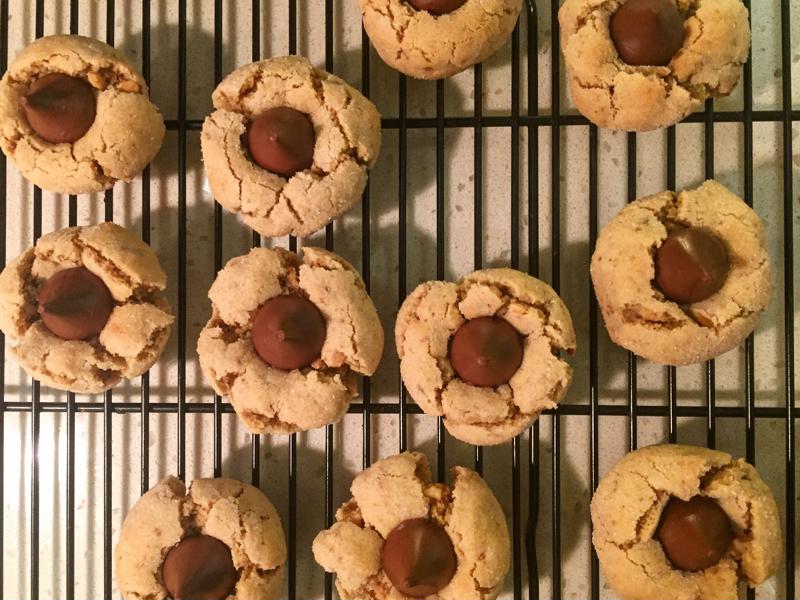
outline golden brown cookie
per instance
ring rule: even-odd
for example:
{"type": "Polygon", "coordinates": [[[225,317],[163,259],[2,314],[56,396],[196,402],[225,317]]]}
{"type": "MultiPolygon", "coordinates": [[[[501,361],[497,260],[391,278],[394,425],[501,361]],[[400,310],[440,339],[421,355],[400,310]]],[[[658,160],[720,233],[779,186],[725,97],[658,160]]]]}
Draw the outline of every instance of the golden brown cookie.
{"type": "Polygon", "coordinates": [[[469,274],[457,283],[427,282],[418,286],[404,302],[397,317],[395,335],[403,380],[411,396],[427,414],[444,416],[447,429],[455,438],[477,445],[495,445],[509,440],[529,427],[543,410],[555,407],[565,395],[571,381],[572,369],[557,353],[564,351],[574,353],[576,346],[576,338],[569,312],[557,294],[545,283],[521,272],[509,269],[489,269],[469,274]],[[522,351],[520,364],[506,383],[482,386],[470,384],[454,370],[451,353],[452,339],[466,322],[487,317],[496,317],[511,325],[520,337],[522,351]]]}
{"type": "Polygon", "coordinates": [[[304,247],[302,259],[294,253],[281,249],[256,248],[246,255],[232,259],[218,275],[209,292],[213,312],[198,341],[198,354],[203,371],[217,393],[229,398],[238,415],[253,433],[288,433],[315,428],[341,420],[357,390],[355,373],[371,375],[377,367],[383,351],[383,331],[375,308],[357,271],[337,255],[318,248],[304,247]],[[271,300],[282,296],[300,297],[315,305],[324,319],[324,342],[315,360],[307,366],[288,370],[272,366],[263,359],[254,345],[253,332],[258,313],[271,300]]]}
{"type": "Polygon", "coordinates": [[[523,4],[522,0],[468,0],[455,10],[446,14],[436,15],[424,10],[417,10],[405,0],[359,0],[365,30],[379,55],[391,67],[409,76],[421,79],[439,79],[451,76],[487,59],[506,43],[515,26],[523,4]]]}
{"type": "Polygon", "coordinates": [[[368,171],[377,161],[381,142],[380,114],[370,101],[341,79],[313,66],[304,57],[293,56],[265,60],[240,67],[229,75],[219,84],[212,97],[215,111],[206,118],[201,135],[203,158],[210,187],[217,201],[230,211],[241,214],[248,225],[265,236],[308,235],[318,230],[349,209],[359,200],[366,184],[368,171]],[[310,117],[316,136],[312,166],[287,178],[266,170],[252,160],[242,141],[252,120],[266,111],[276,107],[289,107],[310,117]]]}
{"type": "Polygon", "coordinates": [[[725,453],[698,447],[675,445],[660,445],[640,449],[627,455],[602,479],[592,500],[593,541],[604,575],[620,597],[629,600],[646,600],[654,598],[690,600],[737,598],[740,578],[753,588],[775,573],[782,556],[782,538],[777,506],[770,490],[759,476],[754,467],[725,453]],[[733,540],[729,549],[716,564],[699,571],[683,571],[675,568],[666,555],[659,536],[664,510],[671,498],[687,501],[696,496],[712,499],[726,514],[732,526],[733,540]]]}
{"type": "Polygon", "coordinates": [[[31,376],[54,388],[81,393],[99,393],[112,387],[124,379],[139,376],[150,368],[162,353],[170,334],[173,317],[169,306],[160,292],[166,287],[166,277],[153,250],[140,239],[114,223],[102,223],[94,226],[66,228],[43,236],[36,245],[8,264],[0,275],[0,328],[12,341],[11,353],[31,376]],[[86,339],[64,339],[47,329],[38,311],[40,289],[58,272],[83,267],[102,280],[112,297],[113,309],[99,334],[86,339]]]}
{"type": "Polygon", "coordinates": [[[669,365],[693,364],[716,357],[736,347],[752,332],[760,315],[768,306],[771,293],[771,280],[769,259],[765,244],[763,224],[756,213],[739,198],[716,181],[707,181],[697,189],[675,193],[669,191],[635,201],[620,212],[601,232],[592,260],[591,275],[608,332],[615,343],[651,361],[669,365]],[[682,226],[693,226],[712,233],[723,243],[729,258],[730,268],[723,286],[718,292],[700,302],[681,304],[668,300],[654,281],[657,275],[654,257],[672,230],[682,226]]]}
{"type": "Polygon", "coordinates": [[[666,65],[632,65],[623,61],[612,37],[609,24],[612,17],[628,0],[566,0],[559,11],[562,50],[568,71],[572,100],[580,112],[600,127],[633,131],[647,131],[675,124],[699,108],[707,98],[727,96],[736,86],[740,77],[742,64],[747,60],[750,43],[750,33],[747,10],[740,0],[673,0],[684,20],[684,40],[666,65]]]}
{"type": "Polygon", "coordinates": [[[490,489],[477,473],[464,467],[452,468],[453,486],[432,482],[427,460],[422,453],[406,452],[377,462],[355,478],[351,486],[353,497],[338,509],[334,526],[317,535],[313,545],[314,558],[325,570],[336,574],[336,587],[344,600],[368,598],[379,600],[404,597],[392,584],[381,562],[381,551],[387,537],[399,524],[416,519],[425,519],[442,527],[451,541],[457,557],[457,568],[448,583],[437,592],[426,597],[431,599],[488,600],[497,597],[510,565],[510,541],[504,513],[490,489]]]}
{"type": "MultiPolygon", "coordinates": [[[[256,600],[276,598],[281,590],[286,552],[284,535],[279,516],[274,507],[259,489],[232,479],[196,479],[188,489],[176,477],[166,477],[146,493],[129,511],[123,524],[115,551],[115,569],[118,586],[124,599],[163,598],[170,597],[165,584],[163,567],[173,549],[180,547],[179,541],[206,535],[222,543],[222,552],[231,555],[225,559],[235,571],[232,591],[224,596],[231,600],[256,600]]],[[[186,563],[199,562],[186,559],[186,563]]]]}
{"type": "Polygon", "coordinates": [[[131,181],[151,161],[160,148],[165,132],[164,122],[158,110],[149,100],[147,87],[142,77],[117,50],[99,41],[78,35],[54,35],[36,40],[16,57],[0,83],[0,147],[26,178],[42,188],[59,193],[79,194],[100,191],[112,187],[117,180],[131,181]],[[51,73],[60,73],[83,79],[91,85],[96,101],[96,114],[89,130],[74,142],[53,143],[46,141],[32,129],[25,115],[22,102],[32,84],[51,73]]]}

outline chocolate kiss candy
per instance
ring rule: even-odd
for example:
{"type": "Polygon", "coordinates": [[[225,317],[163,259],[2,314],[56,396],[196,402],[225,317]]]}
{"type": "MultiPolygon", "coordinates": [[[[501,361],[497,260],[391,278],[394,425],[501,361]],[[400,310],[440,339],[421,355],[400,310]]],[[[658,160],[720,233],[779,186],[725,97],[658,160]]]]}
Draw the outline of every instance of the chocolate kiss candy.
{"type": "Polygon", "coordinates": [[[461,379],[474,386],[494,387],[507,383],[520,367],[524,349],[522,337],[505,319],[496,317],[481,317],[467,321],[457,330],[453,338],[450,349],[450,358],[453,368],[461,379]]]}
{"type": "Polygon", "coordinates": [[[396,589],[403,595],[413,597],[425,597],[436,593],[448,584],[456,571],[457,559],[451,539],[442,527],[424,518],[403,521],[389,533],[382,547],[381,556],[383,570],[396,589]]]}
{"type": "Polygon", "coordinates": [[[115,305],[114,301],[108,288],[100,278],[84,267],[78,267],[59,271],[45,281],[40,290],[38,301],[38,312],[46,328],[55,335],[66,340],[83,340],[98,335],[103,329],[115,305]]]}
{"type": "Polygon", "coordinates": [[[218,539],[207,535],[198,535],[183,539],[167,553],[162,565],[161,574],[163,584],[173,600],[222,600],[231,594],[237,581],[237,572],[233,564],[230,548],[218,539]]]}
{"type": "Polygon", "coordinates": [[[466,0],[407,0],[412,7],[419,11],[426,11],[437,16],[450,13],[456,10],[466,3],[466,0]]]}
{"type": "Polygon", "coordinates": [[[257,164],[264,169],[287,178],[312,166],[316,139],[313,124],[307,115],[289,107],[277,107],[266,111],[254,119],[247,129],[247,142],[250,155],[257,164]]]}
{"type": "Polygon", "coordinates": [[[261,307],[256,315],[252,329],[252,340],[256,351],[265,362],[275,368],[288,371],[309,366],[319,357],[326,337],[326,322],[320,311],[313,303],[299,296],[289,295],[276,297],[269,300],[261,307]]]}
{"type": "Polygon", "coordinates": [[[674,497],[669,500],[662,514],[656,534],[669,561],[678,569],[692,572],[701,571],[718,563],[731,547],[733,536],[730,519],[713,499],[696,495],[687,502],[674,497]]]}
{"type": "Polygon", "coordinates": [[[656,273],[656,285],[668,299],[681,304],[691,304],[707,299],[721,289],[724,284],[730,269],[729,259],[725,246],[717,236],[704,229],[681,227],[672,230],[656,253],[655,261],[656,273]]]}
{"type": "Polygon", "coordinates": [[[22,100],[22,108],[30,126],[41,138],[51,143],[72,143],[84,136],[94,122],[96,107],[96,102],[93,88],[86,80],[61,73],[50,73],[35,81],[30,87],[27,94],[22,100]]]}
{"type": "Polygon", "coordinates": [[[684,39],[684,19],[673,0],[627,0],[611,17],[609,26],[611,37],[618,52],[623,61],[630,65],[639,66],[666,66],[682,46],[684,39]]]}

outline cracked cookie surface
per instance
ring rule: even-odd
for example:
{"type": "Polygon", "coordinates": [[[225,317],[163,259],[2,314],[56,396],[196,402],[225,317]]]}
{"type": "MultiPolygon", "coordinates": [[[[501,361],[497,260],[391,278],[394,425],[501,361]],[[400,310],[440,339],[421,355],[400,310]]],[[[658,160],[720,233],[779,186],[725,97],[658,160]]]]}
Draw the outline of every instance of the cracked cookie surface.
{"type": "Polygon", "coordinates": [[[690,600],[738,598],[739,576],[753,588],[775,573],[782,556],[782,538],[777,506],[771,492],[752,465],[722,452],[692,446],[660,445],[640,449],[625,456],[600,482],[591,504],[594,544],[604,575],[619,596],[631,600],[656,598],[690,600]],[[716,565],[699,572],[679,571],[670,564],[660,544],[654,537],[662,511],[671,496],[687,501],[697,495],[715,499],[733,524],[734,539],[731,549],[716,565]]]}
{"type": "Polygon", "coordinates": [[[116,579],[123,598],[134,600],[161,600],[169,597],[161,579],[161,564],[168,551],[187,535],[204,534],[218,539],[230,548],[234,566],[238,572],[238,580],[229,600],[256,600],[277,598],[281,590],[286,552],[285,539],[279,516],[274,507],[259,489],[232,479],[196,479],[187,489],[180,480],[171,476],[165,478],[143,495],[126,516],[115,551],[116,579]]]}
{"type": "Polygon", "coordinates": [[[381,139],[380,115],[373,104],[345,81],[313,66],[303,57],[292,56],[265,60],[240,67],[225,78],[212,94],[214,112],[205,119],[201,135],[201,144],[207,177],[214,197],[227,209],[241,215],[246,224],[264,236],[307,235],[320,229],[357,203],[365,188],[369,170],[377,162],[381,139]],[[242,141],[251,119],[274,107],[290,107],[309,116],[317,133],[312,167],[297,173],[288,179],[261,168],[251,160],[242,141]]]}
{"type": "Polygon", "coordinates": [[[489,600],[497,597],[510,564],[510,541],[505,516],[500,505],[483,479],[472,470],[462,467],[452,468],[453,486],[431,482],[431,475],[426,456],[417,452],[405,452],[379,461],[357,476],[351,486],[352,498],[337,510],[335,525],[317,535],[312,547],[315,559],[325,570],[336,574],[336,586],[342,599],[401,599],[405,597],[392,586],[381,565],[381,548],[387,535],[404,520],[427,518],[442,526],[452,541],[457,557],[457,569],[449,584],[428,599],[489,600]]]}
{"type": "Polygon", "coordinates": [[[161,114],[149,100],[147,87],[142,77],[117,50],[99,41],[78,35],[56,35],[38,39],[17,56],[0,82],[0,147],[26,178],[42,188],[59,193],[80,194],[101,191],[112,187],[117,180],[129,181],[139,174],[158,152],[164,137],[165,127],[161,114]],[[96,117],[85,135],[73,143],[49,143],[37,135],[29,125],[22,111],[20,102],[32,82],[49,73],[62,73],[87,80],[94,90],[96,97],[96,117]]]}
{"type": "Polygon", "coordinates": [[[555,407],[563,398],[571,382],[572,369],[557,353],[563,351],[573,353],[577,345],[570,314],[561,299],[547,284],[526,274],[510,269],[489,269],[470,274],[457,282],[426,282],[417,287],[404,302],[397,317],[395,335],[403,380],[413,398],[427,414],[445,417],[445,426],[455,438],[477,445],[493,445],[509,440],[529,427],[544,410],[555,407]],[[456,376],[449,357],[450,339],[467,319],[495,316],[505,319],[525,338],[522,364],[507,384],[492,388],[472,386],[456,376]]]}
{"type": "Polygon", "coordinates": [[[0,274],[0,328],[12,341],[11,353],[31,376],[54,388],[80,393],[99,393],[112,387],[124,379],[139,376],[150,368],[162,353],[170,334],[173,317],[169,306],[160,293],[166,286],[166,277],[153,250],[140,239],[125,229],[113,223],[102,223],[94,226],[66,228],[40,237],[36,245],[9,263],[0,274]],[[40,319],[37,311],[38,295],[43,282],[58,271],[82,266],[98,276],[108,288],[116,304],[100,335],[86,340],[64,340],[51,333],[40,319]]]}
{"type": "Polygon", "coordinates": [[[426,11],[418,11],[403,0],[359,0],[365,30],[381,58],[393,68],[409,76],[422,79],[439,79],[451,76],[487,59],[505,44],[514,28],[522,7],[522,0],[470,0],[452,13],[436,16],[426,11]]]}
{"type": "Polygon", "coordinates": [[[632,66],[622,61],[609,34],[609,19],[626,0],[566,0],[559,11],[562,50],[568,70],[572,100],[580,112],[600,127],[633,131],[647,131],[675,124],[699,108],[707,98],[729,95],[739,82],[742,66],[747,59],[750,42],[750,33],[747,10],[740,0],[673,0],[685,18],[684,24],[685,38],[681,48],[667,66],[632,66]]]}
{"type": "Polygon", "coordinates": [[[591,275],[609,335],[615,343],[653,362],[668,365],[694,364],[716,357],[736,347],[753,331],[760,315],[768,306],[771,293],[771,275],[769,259],[765,244],[763,224],[755,212],[725,187],[714,181],[707,181],[697,189],[675,193],[669,191],[635,201],[622,210],[601,232],[592,260],[591,275]],[[654,254],[668,236],[667,226],[677,224],[694,226],[712,230],[725,246],[730,260],[730,270],[722,288],[707,300],[682,307],[666,299],[653,283],[655,275],[654,254]]]}
{"type": "Polygon", "coordinates": [[[373,374],[380,360],[383,349],[383,332],[377,312],[357,271],[340,257],[323,249],[304,247],[302,260],[294,253],[281,249],[254,248],[249,254],[232,259],[218,275],[208,292],[212,303],[212,316],[201,333],[198,342],[198,353],[202,370],[218,394],[228,397],[237,413],[252,433],[284,434],[316,428],[341,420],[357,390],[354,373],[373,374]],[[252,343],[251,330],[255,313],[267,300],[284,294],[298,294],[308,299],[319,309],[326,321],[326,335],[320,358],[307,368],[284,371],[271,367],[258,356],[252,343]]]}

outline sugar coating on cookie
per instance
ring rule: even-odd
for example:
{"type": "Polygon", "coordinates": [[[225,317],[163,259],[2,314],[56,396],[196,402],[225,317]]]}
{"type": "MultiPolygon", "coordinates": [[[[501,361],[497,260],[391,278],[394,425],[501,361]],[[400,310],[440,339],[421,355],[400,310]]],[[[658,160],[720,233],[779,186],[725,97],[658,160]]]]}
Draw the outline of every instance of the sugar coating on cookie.
{"type": "Polygon", "coordinates": [[[200,135],[206,173],[213,196],[228,210],[240,214],[248,225],[265,236],[308,235],[320,229],[357,203],[365,188],[368,170],[374,166],[379,154],[381,138],[380,115],[372,103],[342,79],[314,67],[303,57],[292,56],[265,60],[240,67],[225,78],[212,94],[214,112],[206,118],[200,135]],[[251,122],[267,111],[279,107],[287,107],[309,116],[316,134],[312,166],[286,178],[266,170],[254,162],[246,150],[243,139],[251,122]]]}
{"type": "Polygon", "coordinates": [[[169,598],[162,579],[161,568],[166,554],[183,539],[197,535],[210,536],[228,546],[238,577],[231,597],[242,599],[276,599],[281,591],[286,553],[285,539],[279,516],[274,507],[259,489],[232,479],[196,479],[187,489],[179,479],[170,476],[163,479],[140,498],[127,514],[121,529],[114,556],[117,583],[123,598],[132,600],[146,598],[169,598]]]}
{"type": "Polygon", "coordinates": [[[515,26],[523,4],[523,0],[468,0],[454,11],[441,15],[435,15],[423,10],[416,10],[404,0],[359,0],[365,30],[379,55],[391,67],[409,76],[421,79],[439,79],[451,76],[487,59],[506,43],[515,26]]]}
{"type": "Polygon", "coordinates": [[[723,452],[690,446],[660,445],[640,449],[625,456],[601,481],[591,503],[593,542],[604,574],[610,585],[621,598],[632,600],[655,598],[737,598],[740,577],[753,588],[775,573],[781,560],[782,537],[777,506],[770,490],[760,477],[754,467],[723,452]],[[671,497],[687,501],[696,496],[711,498],[723,509],[733,526],[734,540],[729,552],[716,564],[702,571],[694,572],[680,571],[670,563],[655,535],[665,506],[671,497]]]}
{"type": "Polygon", "coordinates": [[[568,71],[572,100],[580,112],[600,127],[632,131],[647,131],[675,124],[699,108],[707,98],[727,96],[737,86],[750,45],[750,33],[747,10],[740,0],[673,0],[684,17],[685,36],[681,47],[666,66],[635,66],[625,63],[620,57],[609,30],[610,18],[626,0],[566,0],[559,10],[561,45],[568,71]]]}
{"type": "Polygon", "coordinates": [[[493,445],[507,441],[530,426],[542,411],[556,406],[565,395],[571,381],[572,369],[558,354],[563,351],[573,353],[576,347],[575,333],[570,315],[562,300],[547,284],[524,273],[510,269],[489,269],[470,274],[457,282],[426,282],[417,287],[404,302],[397,317],[395,334],[403,381],[414,399],[427,414],[444,416],[447,429],[456,438],[476,445],[493,445]],[[496,387],[479,387],[468,383],[457,376],[450,359],[451,340],[464,322],[481,317],[499,317],[506,321],[523,336],[524,347],[521,365],[508,382],[496,387]]]}
{"type": "Polygon", "coordinates": [[[0,82],[0,148],[28,180],[45,189],[59,193],[79,194],[95,192],[111,188],[117,180],[129,181],[139,174],[158,152],[164,137],[165,127],[162,116],[149,99],[147,87],[142,77],[117,50],[97,40],[77,35],[55,35],[38,39],[22,51],[14,60],[0,82]],[[59,73],[87,80],[96,95],[96,115],[88,131],[73,143],[49,143],[36,134],[25,117],[21,101],[33,82],[51,73],[59,73]]]}
{"type": "Polygon", "coordinates": [[[376,310],[357,271],[339,256],[322,249],[305,246],[302,257],[282,249],[254,248],[249,254],[232,259],[218,275],[208,292],[212,305],[212,316],[201,333],[198,342],[198,352],[201,368],[216,392],[229,398],[238,415],[252,433],[284,434],[312,429],[341,420],[357,390],[355,373],[370,375],[374,373],[383,352],[383,330],[376,310]],[[271,299],[288,294],[299,295],[313,303],[326,321],[326,334],[319,359],[308,367],[287,371],[269,366],[257,353],[252,340],[253,321],[258,309],[271,299]]]}
{"type": "Polygon", "coordinates": [[[139,376],[150,368],[162,353],[170,334],[173,318],[170,307],[160,292],[166,288],[166,276],[153,250],[139,238],[115,223],[102,223],[94,226],[66,228],[40,237],[36,245],[8,264],[0,275],[0,328],[12,342],[11,353],[31,376],[54,388],[81,393],[99,393],[112,387],[124,379],[139,376]],[[100,334],[85,340],[66,340],[53,334],[42,321],[37,311],[39,291],[46,280],[57,272],[82,266],[101,279],[110,292],[115,305],[100,334]]]}
{"type": "Polygon", "coordinates": [[[609,335],[615,343],[651,361],[668,365],[694,364],[716,357],[736,347],[753,331],[760,315],[768,306],[771,293],[771,272],[762,223],[757,214],[743,201],[719,183],[709,180],[698,188],[677,193],[668,191],[638,200],[625,207],[601,232],[591,263],[592,280],[609,335]],[[688,305],[680,305],[666,299],[654,282],[656,275],[654,256],[674,226],[698,227],[712,232],[726,247],[730,261],[729,273],[721,289],[703,301],[688,305]]]}
{"type": "Polygon", "coordinates": [[[407,452],[378,461],[356,477],[351,486],[352,498],[337,510],[335,525],[317,535],[312,547],[315,559],[326,571],[336,574],[336,587],[344,600],[367,598],[379,600],[403,597],[392,585],[381,565],[381,549],[386,538],[398,525],[409,520],[425,518],[443,527],[452,540],[457,557],[457,569],[448,584],[431,598],[470,598],[486,600],[497,598],[510,565],[510,542],[505,516],[500,505],[483,479],[472,470],[462,467],[452,468],[453,486],[431,482],[431,475],[426,456],[417,452],[407,452]]]}

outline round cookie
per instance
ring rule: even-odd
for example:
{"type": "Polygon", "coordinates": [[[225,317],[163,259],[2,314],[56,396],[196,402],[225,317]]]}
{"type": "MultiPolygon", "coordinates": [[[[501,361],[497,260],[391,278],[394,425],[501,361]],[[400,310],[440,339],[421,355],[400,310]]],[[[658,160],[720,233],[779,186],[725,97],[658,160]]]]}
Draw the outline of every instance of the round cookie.
{"type": "Polygon", "coordinates": [[[357,271],[340,257],[323,249],[304,247],[303,257],[282,249],[254,248],[249,254],[232,259],[220,272],[209,290],[213,313],[198,339],[198,354],[202,370],[218,394],[228,397],[237,413],[252,433],[286,434],[320,427],[341,420],[357,390],[354,373],[372,375],[379,364],[383,349],[383,332],[377,312],[357,271]],[[273,299],[283,296],[309,300],[323,316],[325,323],[324,342],[316,359],[305,367],[286,370],[269,365],[254,345],[253,332],[258,312],[273,299]]]}
{"type": "MultiPolygon", "coordinates": [[[[0,82],[0,147],[26,178],[36,185],[53,192],[75,194],[91,193],[111,188],[117,180],[131,181],[152,160],[161,146],[165,131],[164,122],[158,110],[149,100],[147,87],[142,77],[117,50],[99,41],[78,35],[54,35],[36,40],[17,56],[0,82]],[[91,87],[96,103],[94,119],[85,134],[72,142],[51,143],[36,133],[26,117],[25,98],[31,86],[54,72],[85,80],[91,87]]],[[[39,101],[46,105],[54,102],[52,96],[39,101]]]]}
{"type": "Polygon", "coordinates": [[[228,210],[240,214],[248,225],[264,236],[307,235],[318,230],[349,209],[359,200],[366,186],[367,172],[377,161],[381,143],[380,115],[373,104],[345,81],[313,66],[304,57],[292,56],[265,60],[240,67],[225,78],[212,94],[214,112],[205,119],[201,136],[203,159],[211,190],[218,202],[228,210]],[[287,177],[269,171],[255,163],[243,140],[251,123],[265,112],[278,107],[288,107],[310,118],[316,136],[312,165],[287,177]]]}
{"type": "MultiPolygon", "coordinates": [[[[284,534],[278,513],[270,502],[259,489],[232,479],[196,479],[187,489],[180,480],[171,476],[165,478],[147,492],[129,511],[122,526],[115,552],[115,568],[117,583],[123,598],[130,599],[171,597],[164,580],[190,576],[189,569],[194,569],[195,585],[204,582],[209,585],[219,580],[201,569],[220,568],[207,558],[203,561],[197,559],[198,553],[194,553],[194,560],[186,560],[177,568],[170,567],[170,577],[165,577],[165,558],[169,559],[171,551],[184,545],[178,543],[187,540],[195,541],[200,536],[220,547],[228,565],[227,570],[235,569],[233,590],[223,596],[232,600],[257,600],[277,598],[281,590],[286,552],[284,534]]],[[[202,597],[198,594],[188,597],[202,597]]]]}
{"type": "Polygon", "coordinates": [[[640,449],[627,455],[601,480],[592,500],[593,543],[606,579],[620,597],[629,600],[657,598],[672,599],[738,598],[739,577],[753,588],[775,573],[781,560],[782,540],[778,510],[771,491],[761,479],[753,466],[722,452],[692,446],[660,445],[640,449]],[[699,571],[680,571],[672,565],[658,539],[663,510],[672,497],[685,501],[698,496],[712,499],[726,514],[732,526],[733,543],[723,557],[714,565],[699,571]]]}
{"type": "Polygon", "coordinates": [[[739,198],[716,181],[707,181],[697,189],[675,193],[669,191],[635,201],[622,210],[601,232],[592,260],[591,276],[609,335],[615,343],[653,362],[668,365],[694,364],[716,357],[736,347],[752,332],[760,314],[768,306],[771,293],[771,280],[769,259],[765,244],[763,225],[757,214],[739,198]],[[720,290],[706,299],[695,303],[682,305],[667,299],[655,282],[657,272],[654,258],[675,226],[692,226],[713,234],[725,246],[729,259],[729,272],[720,290]]]}
{"type": "Polygon", "coordinates": [[[572,368],[556,354],[561,351],[573,353],[577,345],[570,314],[560,298],[547,284],[524,273],[509,269],[489,269],[470,274],[457,282],[427,282],[418,286],[404,302],[397,317],[395,334],[402,378],[412,397],[427,414],[445,417],[445,426],[454,437],[471,444],[492,445],[507,441],[522,432],[534,422],[542,411],[556,406],[565,395],[572,379],[572,368]],[[457,374],[451,356],[456,334],[464,324],[484,317],[496,317],[511,325],[519,334],[522,347],[522,362],[507,382],[493,387],[470,384],[457,374]]]}
{"type": "MultiPolygon", "coordinates": [[[[568,71],[572,100],[579,111],[600,127],[632,131],[647,131],[675,124],[699,108],[709,97],[721,97],[730,94],[739,81],[742,64],[747,60],[750,43],[750,33],[747,10],[740,0],[667,0],[677,7],[683,20],[684,37],[679,49],[665,65],[631,65],[622,60],[609,25],[611,20],[620,7],[635,0],[566,0],[559,11],[562,50],[568,71]]],[[[624,42],[620,39],[620,47],[624,49],[624,42]]]]}
{"type": "MultiPolygon", "coordinates": [[[[170,334],[173,318],[169,305],[160,293],[166,286],[166,277],[153,250],[140,239],[125,229],[113,223],[102,223],[94,226],[66,228],[40,237],[36,245],[9,263],[0,274],[0,329],[12,340],[11,352],[32,377],[54,388],[80,393],[99,393],[112,387],[123,379],[136,377],[147,371],[162,353],[170,334]],[[40,292],[56,274],[82,267],[98,278],[112,296],[112,310],[99,334],[83,339],[66,339],[53,333],[42,319],[40,292]]],[[[79,305],[86,301],[86,297],[77,299],[79,305]]]]}
{"type": "MultiPolygon", "coordinates": [[[[381,58],[391,67],[409,76],[421,79],[440,79],[449,77],[487,59],[506,43],[515,26],[523,4],[523,0],[466,0],[462,2],[438,2],[450,8],[456,4],[461,4],[451,12],[438,15],[423,9],[417,10],[405,0],[359,0],[365,30],[381,58]]],[[[420,6],[438,3],[416,0],[420,6]]]]}
{"type": "Polygon", "coordinates": [[[418,519],[425,519],[443,528],[450,539],[457,558],[457,568],[445,586],[426,598],[445,599],[451,598],[488,600],[497,598],[510,565],[510,541],[504,513],[488,486],[478,474],[464,467],[452,468],[453,486],[432,482],[427,460],[422,453],[406,452],[377,462],[356,477],[351,486],[352,498],[337,510],[335,525],[317,535],[312,547],[315,559],[325,570],[336,574],[336,588],[344,600],[367,598],[379,600],[406,597],[394,587],[382,564],[382,551],[386,559],[385,540],[402,523],[418,519]]]}

